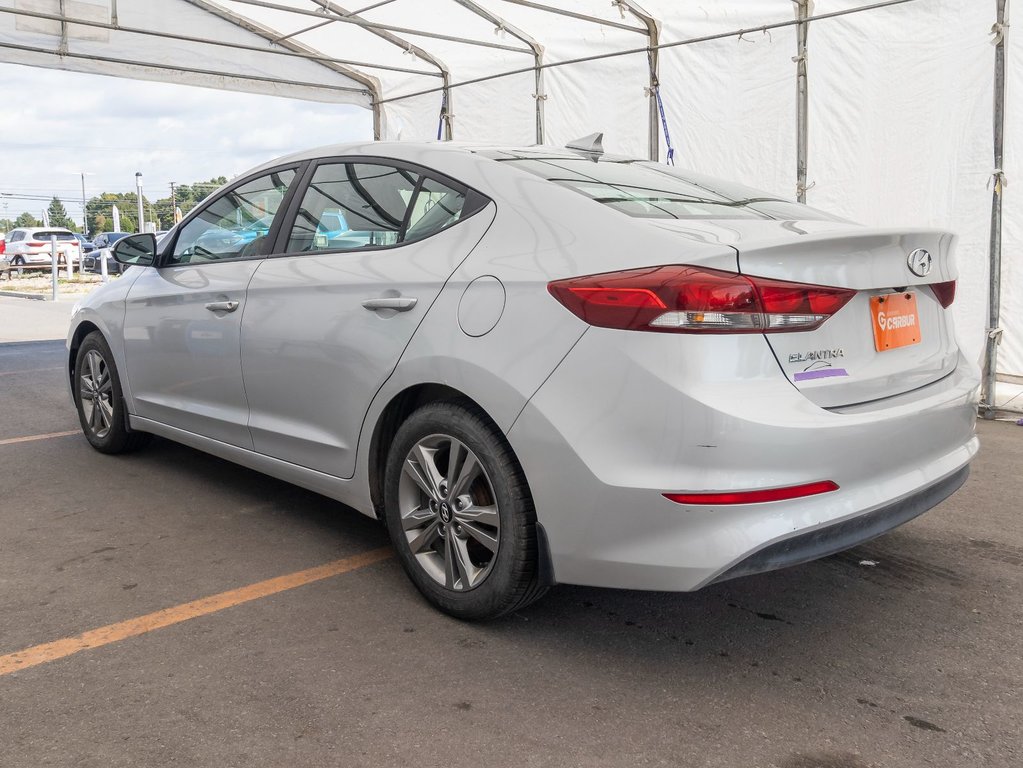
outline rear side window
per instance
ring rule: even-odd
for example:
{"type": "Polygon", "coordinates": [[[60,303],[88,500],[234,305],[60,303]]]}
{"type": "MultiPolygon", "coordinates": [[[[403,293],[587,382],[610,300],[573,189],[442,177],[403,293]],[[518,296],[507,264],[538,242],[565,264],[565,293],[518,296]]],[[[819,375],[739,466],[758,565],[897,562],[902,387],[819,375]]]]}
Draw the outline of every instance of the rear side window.
{"type": "Polygon", "coordinates": [[[317,168],[301,203],[287,246],[287,252],[342,251],[391,246],[425,238],[457,222],[464,213],[466,194],[412,170],[373,163],[326,163],[317,168]]]}
{"type": "Polygon", "coordinates": [[[49,240],[53,237],[56,237],[58,241],[75,241],[76,239],[74,234],[68,232],[41,230],[33,233],[33,239],[40,240],[49,240]]]}
{"type": "Polygon", "coordinates": [[[406,242],[425,238],[447,227],[459,220],[464,209],[466,197],[464,193],[449,188],[429,178],[424,178],[411,211],[405,237],[406,242]]]}

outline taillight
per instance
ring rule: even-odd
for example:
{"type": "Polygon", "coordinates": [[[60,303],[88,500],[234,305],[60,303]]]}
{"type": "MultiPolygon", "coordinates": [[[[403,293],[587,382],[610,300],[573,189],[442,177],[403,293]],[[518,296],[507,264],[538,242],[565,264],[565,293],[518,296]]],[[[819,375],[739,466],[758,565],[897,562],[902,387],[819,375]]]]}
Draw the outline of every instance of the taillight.
{"type": "Polygon", "coordinates": [[[953,303],[955,297],[956,281],[952,280],[947,282],[932,284],[930,286],[935,296],[944,309],[948,307],[953,303]]]}
{"type": "Polygon", "coordinates": [[[600,274],[551,282],[548,286],[550,293],[572,312],[591,325],[616,329],[687,333],[759,333],[812,330],[818,327],[852,298],[854,290],[789,282],[687,265],[672,265],[600,274]]]}

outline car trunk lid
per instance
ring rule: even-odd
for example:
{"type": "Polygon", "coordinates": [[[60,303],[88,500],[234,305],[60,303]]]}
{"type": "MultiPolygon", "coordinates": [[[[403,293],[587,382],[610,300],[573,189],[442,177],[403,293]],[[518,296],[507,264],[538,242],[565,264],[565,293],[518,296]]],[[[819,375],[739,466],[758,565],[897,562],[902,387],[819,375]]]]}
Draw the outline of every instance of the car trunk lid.
{"type": "Polygon", "coordinates": [[[750,240],[737,243],[739,268],[743,274],[856,290],[854,297],[815,331],[765,334],[786,378],[813,402],[823,407],[837,407],[886,398],[921,387],[945,376],[955,368],[958,352],[948,308],[942,304],[950,301],[948,291],[956,277],[952,255],[955,239],[952,234],[931,230],[863,230],[851,227],[775,241],[750,240]]]}

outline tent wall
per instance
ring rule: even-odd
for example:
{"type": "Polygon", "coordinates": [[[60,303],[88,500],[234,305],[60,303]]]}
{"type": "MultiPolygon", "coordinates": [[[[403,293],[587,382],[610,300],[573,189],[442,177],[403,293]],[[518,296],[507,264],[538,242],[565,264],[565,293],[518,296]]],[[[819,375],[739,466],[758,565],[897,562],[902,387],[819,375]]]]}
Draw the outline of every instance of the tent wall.
{"type": "MultiPolygon", "coordinates": [[[[440,86],[450,83],[446,131],[456,140],[531,144],[537,139],[537,96],[541,97],[545,143],[559,145],[592,131],[603,131],[608,151],[647,156],[653,115],[662,160],[667,149],[651,98],[645,11],[660,22],[659,41],[666,43],[795,20],[797,3],[792,0],[731,0],[713,3],[670,0],[396,0],[362,5],[362,13],[334,0],[216,0],[220,9],[279,33],[274,43],[199,7],[214,0],[116,0],[120,27],[84,27],[1,12],[6,9],[112,21],[114,0],[0,0],[0,60],[372,106],[387,118],[381,135],[403,140],[436,138],[444,97],[440,86]],[[260,50],[242,50],[128,33],[122,27],[133,26],[257,46],[260,50]],[[333,64],[274,55],[283,45],[346,61],[333,64]],[[560,66],[573,59],[628,50],[628,55],[560,66]],[[514,70],[518,74],[462,86],[458,83],[514,70]],[[534,64],[550,65],[538,90],[534,64]]],[[[809,124],[806,202],[869,225],[923,225],[952,229],[960,235],[958,254],[961,275],[954,309],[966,354],[978,360],[985,341],[991,194],[994,55],[991,39],[997,0],[912,0],[901,4],[810,23],[808,37],[809,124]]],[[[658,56],[660,90],[679,165],[741,181],[791,198],[797,196],[796,27],[790,26],[660,49],[658,56]]],[[[998,372],[1023,378],[1023,198],[1009,185],[1004,200],[1001,342],[998,372]]],[[[1023,35],[1008,33],[1005,178],[1020,184],[1023,109],[1016,98],[1023,82],[1023,35]]],[[[806,0],[810,17],[864,6],[871,0],[806,0]]]]}

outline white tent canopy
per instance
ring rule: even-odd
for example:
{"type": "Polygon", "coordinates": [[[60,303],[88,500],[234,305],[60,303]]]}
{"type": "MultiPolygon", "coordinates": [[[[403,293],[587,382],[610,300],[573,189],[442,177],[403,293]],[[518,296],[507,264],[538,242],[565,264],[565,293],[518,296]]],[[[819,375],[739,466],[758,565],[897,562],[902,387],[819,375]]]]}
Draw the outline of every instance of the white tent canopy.
{"type": "MultiPolygon", "coordinates": [[[[960,286],[955,305],[962,343],[973,358],[997,349],[996,366],[1000,380],[1023,385],[1023,197],[1007,193],[997,238],[992,238],[992,204],[999,203],[1006,179],[1022,179],[1014,137],[1023,136],[1023,110],[1012,97],[1023,80],[1023,51],[1007,30],[1005,0],[390,0],[247,0],[0,0],[0,61],[358,105],[374,110],[377,138],[561,144],[594,131],[604,131],[606,150],[666,160],[670,140],[676,164],[799,198],[813,205],[870,225],[938,226],[959,232],[960,286]],[[994,62],[1005,51],[1005,157],[996,165],[991,111],[1001,91],[994,62]],[[988,318],[989,294],[1001,298],[1000,322],[988,318]],[[1001,243],[1001,269],[990,273],[992,242],[1001,243]]],[[[987,404],[996,402],[989,382],[987,404]]]]}

